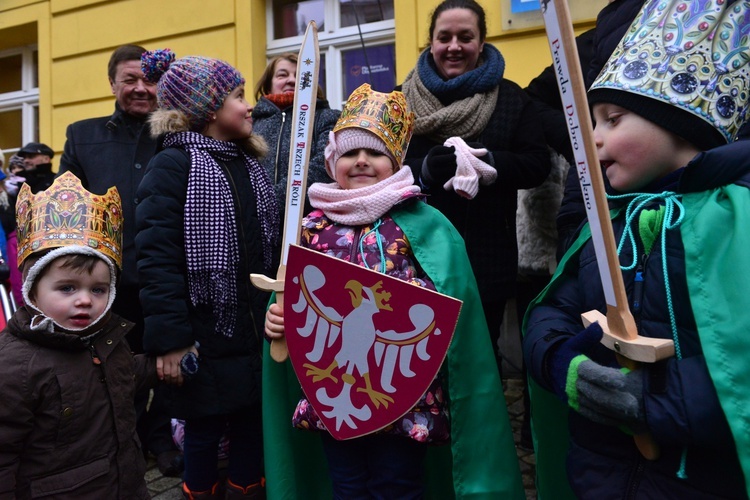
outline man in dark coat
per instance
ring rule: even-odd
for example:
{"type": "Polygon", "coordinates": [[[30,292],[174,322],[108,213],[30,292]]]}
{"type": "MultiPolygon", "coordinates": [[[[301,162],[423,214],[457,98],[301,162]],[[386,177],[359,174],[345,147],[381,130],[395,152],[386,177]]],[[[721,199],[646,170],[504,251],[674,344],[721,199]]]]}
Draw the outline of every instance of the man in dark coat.
{"type": "MultiPolygon", "coordinates": [[[[155,85],[143,79],[140,58],[145,49],[136,45],[123,45],[112,53],[108,66],[109,83],[116,98],[115,111],[112,115],[78,121],[68,126],[66,133],[67,138],[60,164],[60,174],[70,171],[80,178],[84,187],[94,193],[104,193],[110,186],[116,186],[122,198],[124,218],[123,251],[123,266],[113,311],[136,324],[126,338],[135,353],[142,353],[143,315],[139,299],[139,290],[135,257],[135,211],[137,203],[136,192],[148,163],[157,151],[157,140],[151,137],[147,119],[156,106],[155,85]]],[[[171,423],[163,403],[162,388],[158,388],[147,412],[148,392],[136,395],[136,408],[138,412],[138,428],[144,451],[150,451],[156,456],[160,471],[166,475],[178,475],[181,469],[180,457],[171,438],[171,423]]]]}

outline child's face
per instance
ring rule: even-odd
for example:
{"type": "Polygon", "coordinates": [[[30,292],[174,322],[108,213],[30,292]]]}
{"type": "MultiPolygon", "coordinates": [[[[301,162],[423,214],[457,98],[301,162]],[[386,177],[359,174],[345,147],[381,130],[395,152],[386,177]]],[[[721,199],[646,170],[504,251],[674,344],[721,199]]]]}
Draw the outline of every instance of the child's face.
{"type": "Polygon", "coordinates": [[[251,115],[253,107],[245,100],[244,86],[239,86],[232,91],[225,99],[221,107],[216,113],[216,118],[211,136],[218,140],[229,141],[248,138],[252,134],[253,126],[251,115]]]}
{"type": "Polygon", "coordinates": [[[699,152],[694,146],[637,114],[619,106],[608,103],[598,103],[593,106],[593,115],[595,122],[594,137],[600,162],[613,188],[620,192],[632,192],[642,188],[672,172],[684,166],[699,152]]]}
{"type": "Polygon", "coordinates": [[[377,183],[389,177],[393,174],[394,170],[390,157],[379,151],[361,148],[351,150],[343,154],[337,161],[335,166],[336,170],[336,182],[344,189],[354,189],[369,186],[377,183]]]}
{"type": "Polygon", "coordinates": [[[63,268],[61,260],[57,259],[49,264],[41,277],[35,283],[32,298],[35,307],[65,329],[79,330],[88,327],[103,314],[107,306],[110,292],[110,268],[102,261],[97,261],[90,274],[84,270],[77,270],[67,267],[63,268]]]}

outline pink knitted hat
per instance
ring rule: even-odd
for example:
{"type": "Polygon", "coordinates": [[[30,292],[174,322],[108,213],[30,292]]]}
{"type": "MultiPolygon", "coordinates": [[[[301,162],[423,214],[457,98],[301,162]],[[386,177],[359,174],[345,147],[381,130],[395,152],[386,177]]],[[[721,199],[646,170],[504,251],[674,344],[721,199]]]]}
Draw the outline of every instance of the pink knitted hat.
{"type": "Polygon", "coordinates": [[[344,154],[350,151],[363,148],[381,152],[389,157],[394,167],[394,171],[399,169],[401,165],[390,152],[383,141],[374,134],[364,129],[352,127],[343,129],[336,132],[329,132],[329,142],[325,150],[325,164],[328,175],[335,181],[335,166],[339,158],[344,154]]]}

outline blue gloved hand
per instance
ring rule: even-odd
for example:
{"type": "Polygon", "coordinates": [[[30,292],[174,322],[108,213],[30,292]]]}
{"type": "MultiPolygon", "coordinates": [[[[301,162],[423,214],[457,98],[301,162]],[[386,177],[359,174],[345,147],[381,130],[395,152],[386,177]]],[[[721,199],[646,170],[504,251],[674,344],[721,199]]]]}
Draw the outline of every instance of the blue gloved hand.
{"type": "Polygon", "coordinates": [[[549,372],[551,384],[557,396],[567,403],[568,397],[568,384],[574,384],[578,364],[590,358],[586,357],[600,344],[603,332],[598,323],[594,323],[577,334],[572,336],[558,347],[551,355],[549,372]],[[572,379],[570,374],[575,375],[572,379]]]}

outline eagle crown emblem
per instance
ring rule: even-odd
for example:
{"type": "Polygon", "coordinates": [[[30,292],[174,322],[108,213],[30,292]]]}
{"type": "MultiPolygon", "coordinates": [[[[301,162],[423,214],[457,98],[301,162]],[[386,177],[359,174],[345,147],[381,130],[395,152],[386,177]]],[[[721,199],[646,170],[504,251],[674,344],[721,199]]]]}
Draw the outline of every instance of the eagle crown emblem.
{"type": "Polygon", "coordinates": [[[364,287],[359,281],[351,280],[344,286],[349,292],[352,302],[352,306],[356,308],[361,305],[364,297],[363,293],[367,294],[366,290],[370,292],[372,302],[374,303],[378,310],[392,311],[391,306],[387,303],[390,299],[392,293],[382,290],[382,279],[370,287],[364,287]]]}

